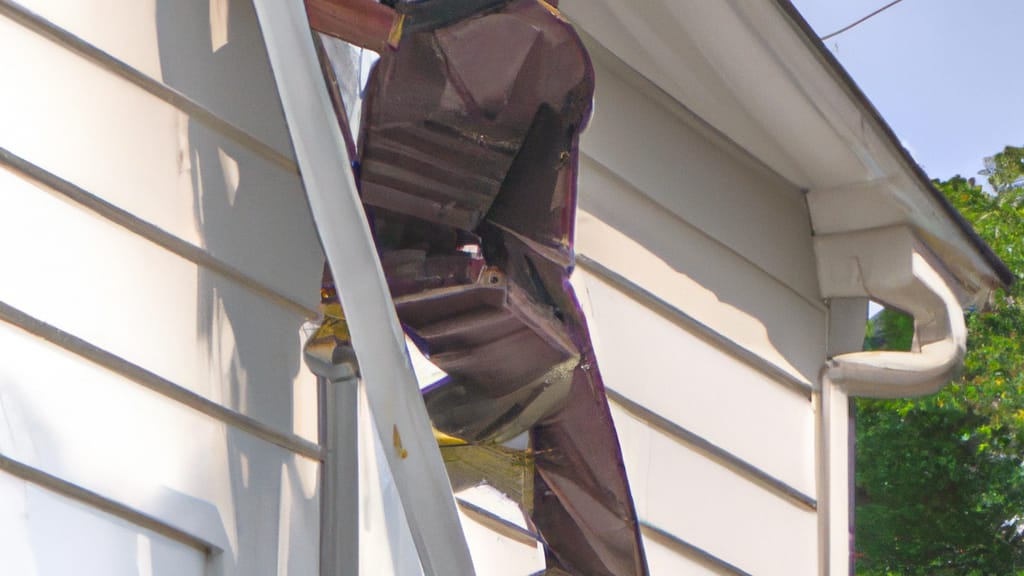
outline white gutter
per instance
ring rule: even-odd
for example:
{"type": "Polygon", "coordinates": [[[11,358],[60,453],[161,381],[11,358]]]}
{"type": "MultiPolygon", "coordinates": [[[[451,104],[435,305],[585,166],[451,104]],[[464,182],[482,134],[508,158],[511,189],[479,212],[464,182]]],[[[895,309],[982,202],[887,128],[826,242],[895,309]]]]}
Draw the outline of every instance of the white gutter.
{"type": "Polygon", "coordinates": [[[910,314],[914,319],[914,345],[910,352],[877,351],[840,354],[829,360],[823,368],[823,386],[830,382],[841,387],[851,396],[890,398],[924,395],[936,392],[958,375],[965,353],[967,331],[959,301],[939,272],[938,262],[907,227],[896,227],[815,237],[815,246],[820,283],[824,298],[867,297],[910,314]]]}
{"type": "MultiPolygon", "coordinates": [[[[310,207],[346,313],[370,409],[424,570],[427,575],[456,576],[473,574],[473,566],[460,524],[450,484],[411,365],[405,343],[350,169],[350,160],[321,74],[302,0],[254,0],[254,4],[281,99],[310,207]]],[[[334,546],[333,542],[321,542],[321,546],[334,546]]]]}

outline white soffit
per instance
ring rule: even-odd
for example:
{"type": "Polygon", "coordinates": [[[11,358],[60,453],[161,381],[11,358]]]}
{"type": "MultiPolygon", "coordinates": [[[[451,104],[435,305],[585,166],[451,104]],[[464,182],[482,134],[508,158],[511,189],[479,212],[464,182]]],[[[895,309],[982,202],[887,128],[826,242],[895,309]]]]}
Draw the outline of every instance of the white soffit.
{"type": "Polygon", "coordinates": [[[920,169],[909,159],[874,110],[828,56],[786,0],[642,0],[627,3],[620,0],[563,0],[559,5],[580,29],[685,107],[789,181],[806,191],[815,235],[849,232],[904,223],[912,227],[963,285],[969,299],[977,301],[1008,277],[1008,272],[934,193],[920,169]]]}

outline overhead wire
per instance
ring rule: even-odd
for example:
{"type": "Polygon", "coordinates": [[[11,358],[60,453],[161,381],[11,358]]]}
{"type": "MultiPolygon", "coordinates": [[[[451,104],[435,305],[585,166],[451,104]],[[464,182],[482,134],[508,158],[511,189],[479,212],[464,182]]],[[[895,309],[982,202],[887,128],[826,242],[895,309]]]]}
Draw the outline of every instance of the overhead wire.
{"type": "Polygon", "coordinates": [[[860,19],[840,29],[819,38],[824,41],[843,33],[857,26],[888,9],[903,1],[904,0],[894,0],[860,19]]]}

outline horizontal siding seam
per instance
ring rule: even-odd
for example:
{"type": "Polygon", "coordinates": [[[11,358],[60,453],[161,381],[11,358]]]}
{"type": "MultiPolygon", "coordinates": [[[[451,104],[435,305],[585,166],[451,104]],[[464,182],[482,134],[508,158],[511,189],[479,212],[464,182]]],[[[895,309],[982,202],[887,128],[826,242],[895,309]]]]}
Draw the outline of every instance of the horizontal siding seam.
{"type": "Polygon", "coordinates": [[[699,452],[744,478],[760,486],[775,495],[801,508],[812,511],[817,511],[817,503],[816,499],[710,441],[630,399],[615,390],[605,388],[610,401],[622,408],[625,412],[645,423],[666,436],[699,452]]]}
{"type": "Polygon", "coordinates": [[[684,556],[705,564],[709,564],[717,571],[733,576],[752,576],[751,574],[697,546],[653,525],[646,522],[641,522],[641,530],[644,535],[670,548],[684,556]]]}
{"type": "Polygon", "coordinates": [[[317,318],[319,313],[274,290],[200,248],[157,226],[121,208],[35,164],[0,146],[0,165],[4,165],[25,177],[63,196],[76,204],[180,257],[221,275],[243,286],[247,289],[307,319],[317,318]]]}
{"type": "Polygon", "coordinates": [[[292,159],[243,129],[235,125],[186,95],[168,86],[48,20],[11,0],[0,0],[0,13],[26,28],[62,46],[152,95],[197,119],[216,131],[232,139],[290,173],[299,174],[297,165],[292,159]]]}
{"type": "Polygon", "coordinates": [[[207,556],[223,552],[220,548],[145,513],[80,486],[4,455],[0,453],[0,469],[16,477],[56,494],[74,500],[140,527],[154,532],[195,549],[207,556]]]}
{"type": "Polygon", "coordinates": [[[456,497],[456,502],[463,513],[477,521],[493,531],[520,544],[536,547],[537,543],[541,542],[539,535],[501,517],[486,509],[460,498],[456,497]]]}
{"type": "Polygon", "coordinates": [[[223,423],[304,457],[322,462],[324,451],[319,445],[294,434],[282,432],[254,418],[225,407],[97,346],[34,317],[0,300],[0,320],[138,384],[169,399],[223,423]]]}
{"type": "Polygon", "coordinates": [[[689,331],[734,358],[740,361],[772,380],[810,401],[814,388],[812,384],[796,377],[773,363],[750,351],[727,336],[705,324],[585,254],[576,254],[576,262],[580,267],[616,288],[640,304],[689,331]]]}

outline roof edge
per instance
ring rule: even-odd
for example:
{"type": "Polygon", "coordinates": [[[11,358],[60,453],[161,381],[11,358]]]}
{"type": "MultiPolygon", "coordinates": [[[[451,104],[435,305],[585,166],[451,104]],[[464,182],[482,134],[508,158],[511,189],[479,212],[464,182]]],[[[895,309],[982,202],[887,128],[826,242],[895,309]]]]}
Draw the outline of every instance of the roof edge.
{"type": "Polygon", "coordinates": [[[961,230],[990,266],[1004,287],[1008,287],[1016,281],[1014,274],[985,241],[980,237],[966,218],[955,209],[902,144],[892,128],[838,60],[828,49],[791,0],[774,0],[776,4],[801,33],[808,44],[854,99],[880,128],[901,161],[917,179],[919,184],[933,197],[947,214],[961,230]]]}

